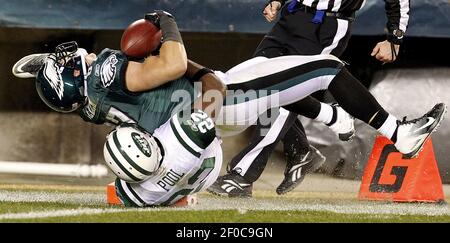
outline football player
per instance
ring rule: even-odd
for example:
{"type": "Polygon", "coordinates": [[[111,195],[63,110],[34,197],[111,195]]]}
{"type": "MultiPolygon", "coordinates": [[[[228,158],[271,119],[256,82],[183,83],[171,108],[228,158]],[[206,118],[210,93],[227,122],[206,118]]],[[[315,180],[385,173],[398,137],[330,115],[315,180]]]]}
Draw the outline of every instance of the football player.
{"type": "Polygon", "coordinates": [[[36,77],[36,87],[40,97],[51,108],[57,111],[66,113],[78,111],[84,120],[97,124],[110,123],[116,125],[126,122],[135,122],[150,132],[166,122],[174,114],[191,104],[196,95],[193,84],[184,75],[187,70],[187,62],[186,52],[175,20],[168,14],[162,11],[150,15],[158,16],[156,24],[162,29],[164,39],[158,56],[151,56],[140,62],[130,61],[125,54],[117,50],[105,49],[99,55],[87,54],[86,50],[79,48],[75,42],[64,43],[56,47],[55,53],[47,54],[35,54],[22,58],[13,68],[13,73],[19,77],[36,77]],[[186,99],[172,100],[175,96],[187,97],[186,99]]]}
{"type": "Polygon", "coordinates": [[[205,113],[199,110],[195,110],[185,119],[179,114],[174,116],[165,124],[158,128],[151,134],[134,124],[123,124],[109,134],[104,149],[105,162],[117,177],[115,184],[117,196],[125,206],[136,207],[159,206],[166,206],[174,204],[186,196],[205,190],[214,183],[220,172],[223,158],[220,140],[216,136],[213,120],[205,113]]]}
{"type": "MultiPolygon", "coordinates": [[[[425,141],[437,127],[443,118],[446,108],[445,104],[439,104],[419,119],[400,121],[385,111],[363,85],[347,71],[343,63],[336,57],[329,55],[305,56],[287,56],[270,59],[259,57],[248,61],[224,73],[212,71],[192,62],[188,63],[182,40],[173,17],[159,10],[156,14],[163,34],[163,41],[159,56],[149,56],[142,63],[131,61],[120,51],[105,49],[100,55],[88,54],[73,43],[57,46],[55,53],[22,59],[13,68],[13,73],[17,76],[36,76],[36,84],[39,95],[48,106],[60,112],[79,111],[80,115],[87,121],[99,124],[110,123],[117,125],[125,123],[135,123],[149,134],[160,134],[159,139],[149,143],[154,145],[151,154],[164,154],[173,147],[172,156],[179,156],[178,163],[191,164],[182,161],[188,160],[176,151],[182,147],[192,154],[197,153],[197,165],[203,164],[202,159],[209,145],[221,150],[206,134],[214,133],[207,131],[201,136],[190,131],[199,129],[197,122],[211,127],[208,116],[215,116],[218,133],[223,136],[239,132],[254,123],[260,115],[271,108],[282,106],[296,113],[296,102],[319,90],[328,89],[342,107],[353,116],[367,123],[392,140],[399,151],[410,157],[416,156],[422,148],[425,141]],[[228,89],[222,109],[205,113],[198,111],[190,113],[193,101],[197,96],[196,91],[188,78],[206,83],[208,88],[197,92],[202,93],[209,89],[224,94],[224,89],[221,80],[226,83],[228,89]],[[157,140],[164,140],[166,135],[181,146],[160,146],[157,140]],[[180,97],[179,91],[190,98],[173,101],[172,97],[180,97]],[[203,147],[188,141],[197,139],[203,141],[203,147]],[[198,116],[205,120],[195,121],[193,117],[198,116]]],[[[138,195],[145,202],[139,204],[134,200],[135,205],[154,205],[153,201],[146,201],[145,195],[149,191],[144,187],[139,187],[126,195],[138,195]]],[[[164,159],[158,159],[146,172],[160,174],[165,169],[159,163],[164,164],[164,159]]],[[[188,173],[180,172],[181,178],[172,186],[189,181],[188,173]]],[[[116,132],[109,136],[118,141],[117,148],[123,145],[116,132]]],[[[127,185],[122,183],[118,193],[126,191],[127,185]]],[[[120,179],[127,179],[125,175],[117,173],[120,179]]],[[[124,159],[131,163],[133,159],[128,160],[124,154],[124,159]]],[[[200,102],[205,110],[205,102],[200,102]]],[[[108,142],[112,150],[112,142],[108,142]]]]}

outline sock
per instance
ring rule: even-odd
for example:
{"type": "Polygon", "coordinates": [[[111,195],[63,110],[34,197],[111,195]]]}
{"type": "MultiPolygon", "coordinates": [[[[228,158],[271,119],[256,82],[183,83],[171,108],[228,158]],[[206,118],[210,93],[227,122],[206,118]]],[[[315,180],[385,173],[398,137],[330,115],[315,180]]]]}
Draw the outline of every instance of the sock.
{"type": "Polygon", "coordinates": [[[352,116],[370,125],[378,130],[387,119],[389,115],[366,88],[344,68],[333,80],[330,84],[329,90],[340,106],[352,116]]]}
{"type": "MultiPolygon", "coordinates": [[[[328,124],[333,125],[329,123],[333,122],[334,112],[333,107],[329,105],[324,103],[321,103],[321,108],[319,114],[314,120],[321,122],[328,125],[328,124]]],[[[336,120],[335,118],[334,120],[336,120]]]]}
{"type": "Polygon", "coordinates": [[[397,124],[397,120],[394,116],[390,115],[388,117],[383,124],[378,130],[380,133],[390,139],[395,143],[397,139],[396,138],[396,133],[398,125],[397,124]]]}
{"type": "Polygon", "coordinates": [[[315,119],[319,115],[321,108],[321,102],[320,102],[311,96],[309,96],[297,102],[284,107],[285,108],[290,111],[311,119],[315,119]]]}

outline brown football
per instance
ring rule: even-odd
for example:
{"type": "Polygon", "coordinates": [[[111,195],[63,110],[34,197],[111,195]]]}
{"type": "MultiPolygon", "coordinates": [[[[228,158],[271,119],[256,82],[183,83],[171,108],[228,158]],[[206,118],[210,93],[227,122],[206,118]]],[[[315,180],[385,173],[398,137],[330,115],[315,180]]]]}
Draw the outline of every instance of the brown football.
{"type": "Polygon", "coordinates": [[[160,29],[151,22],[145,19],[141,19],[134,22],[126,28],[122,36],[121,41],[121,50],[128,56],[136,58],[144,58],[150,55],[150,53],[157,49],[161,43],[162,33],[160,29]]]}

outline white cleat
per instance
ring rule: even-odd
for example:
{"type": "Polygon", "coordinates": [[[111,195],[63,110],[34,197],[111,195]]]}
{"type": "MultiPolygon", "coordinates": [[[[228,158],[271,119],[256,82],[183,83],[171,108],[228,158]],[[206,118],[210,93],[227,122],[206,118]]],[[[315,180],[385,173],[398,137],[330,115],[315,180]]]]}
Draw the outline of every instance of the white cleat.
{"type": "Polygon", "coordinates": [[[420,152],[423,148],[424,144],[428,138],[438,127],[440,123],[443,119],[446,112],[446,104],[441,103],[434,106],[430,111],[420,118],[408,121],[405,118],[402,122],[398,122],[397,141],[395,145],[398,151],[405,155],[405,157],[409,158],[413,158],[417,157],[420,152]]]}
{"type": "Polygon", "coordinates": [[[12,71],[13,75],[19,78],[35,78],[39,70],[40,70],[49,54],[47,53],[43,53],[39,54],[32,54],[24,57],[17,62],[15,64],[12,68],[12,71]]]}
{"type": "Polygon", "coordinates": [[[332,119],[336,121],[331,125],[327,124],[332,131],[336,133],[341,141],[349,141],[355,136],[354,119],[352,116],[345,111],[337,104],[334,104],[330,106],[332,106],[334,114],[337,117],[332,119]]]}

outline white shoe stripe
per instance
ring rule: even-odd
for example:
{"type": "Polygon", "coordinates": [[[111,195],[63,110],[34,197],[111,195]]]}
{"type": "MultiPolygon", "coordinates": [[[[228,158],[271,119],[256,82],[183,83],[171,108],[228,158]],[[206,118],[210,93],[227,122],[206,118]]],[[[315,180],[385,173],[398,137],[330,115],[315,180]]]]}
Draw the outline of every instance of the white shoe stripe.
{"type": "Polygon", "coordinates": [[[431,117],[429,117],[427,123],[414,131],[414,133],[415,133],[420,130],[429,126],[435,122],[435,119],[431,117]]]}
{"type": "Polygon", "coordinates": [[[310,150],[304,157],[301,162],[307,161],[306,160],[311,152],[310,150]]]}
{"type": "Polygon", "coordinates": [[[301,178],[302,167],[300,167],[297,171],[292,174],[292,178],[291,178],[293,182],[294,182],[299,179],[301,178]]]}
{"type": "Polygon", "coordinates": [[[310,163],[311,162],[313,161],[309,161],[307,162],[306,162],[293,166],[289,172],[290,173],[298,169],[299,168],[300,168],[305,165],[310,163]]]}
{"type": "Polygon", "coordinates": [[[225,184],[220,187],[224,190],[225,190],[231,186],[232,185],[226,184],[225,184]]]}
{"type": "Polygon", "coordinates": [[[242,190],[243,190],[243,187],[251,186],[249,185],[251,184],[239,183],[234,182],[236,181],[230,180],[225,180],[225,182],[229,183],[229,184],[234,186],[242,190]]]}
{"type": "Polygon", "coordinates": [[[300,168],[297,172],[297,179],[301,178],[301,176],[302,168],[300,168]]]}
{"type": "Polygon", "coordinates": [[[233,190],[237,188],[233,186],[230,186],[229,188],[225,190],[228,194],[229,193],[233,190]]]}

